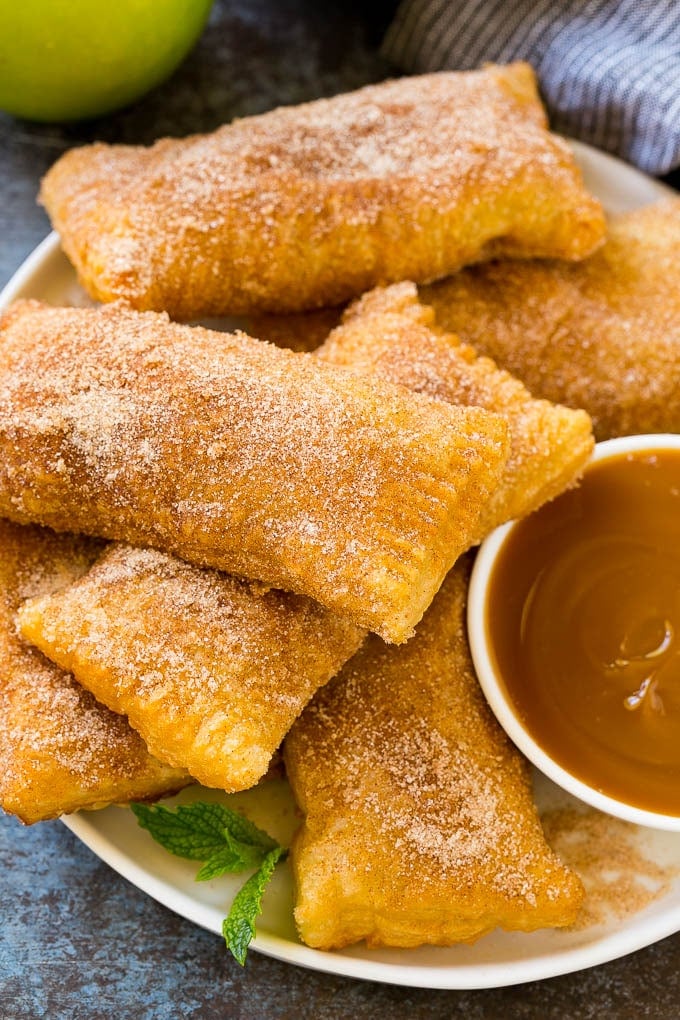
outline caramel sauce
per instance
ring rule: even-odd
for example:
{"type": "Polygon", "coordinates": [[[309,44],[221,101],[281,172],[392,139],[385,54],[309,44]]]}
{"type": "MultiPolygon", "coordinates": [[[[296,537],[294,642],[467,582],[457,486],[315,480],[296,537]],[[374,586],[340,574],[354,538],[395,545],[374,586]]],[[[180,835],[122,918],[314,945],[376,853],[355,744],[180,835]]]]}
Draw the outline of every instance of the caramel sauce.
{"type": "Polygon", "coordinates": [[[680,450],[662,449],[618,456],[591,464],[580,487],[568,492],[519,523],[502,548],[491,576],[486,624],[491,653],[513,704],[534,740],[567,771],[605,794],[647,810],[680,816],[680,450]]]}

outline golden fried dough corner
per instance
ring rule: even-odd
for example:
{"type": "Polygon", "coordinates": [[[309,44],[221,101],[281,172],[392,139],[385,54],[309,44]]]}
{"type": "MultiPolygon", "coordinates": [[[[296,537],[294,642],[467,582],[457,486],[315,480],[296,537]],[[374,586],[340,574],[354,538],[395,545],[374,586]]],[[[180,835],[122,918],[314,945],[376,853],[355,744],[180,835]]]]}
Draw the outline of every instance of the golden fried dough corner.
{"type": "Polygon", "coordinates": [[[50,307],[34,302],[20,302],[0,321],[0,513],[21,523],[34,522],[162,549],[187,560],[308,596],[357,624],[397,643],[407,639],[457,556],[483,537],[485,507],[504,470],[509,444],[507,426],[499,417],[477,408],[456,408],[377,379],[367,379],[304,354],[296,354],[244,336],[173,324],[163,315],[135,312],[116,305],[100,310],[50,307]]]}
{"type": "Polygon", "coordinates": [[[468,269],[442,282],[421,290],[421,298],[435,308],[438,321],[520,378],[535,395],[587,410],[593,419],[595,435],[600,441],[617,435],[680,431],[680,198],[674,198],[611,218],[607,242],[595,255],[578,265],[550,262],[501,261],[468,269]]]}
{"type": "Polygon", "coordinates": [[[358,648],[366,633],[308,599],[232,578],[217,571],[194,567],[164,553],[113,544],[89,572],[71,586],[26,602],[17,615],[22,634],[114,711],[125,714],[152,752],[173,765],[184,767],[202,784],[232,792],[252,787],[264,775],[285,734],[316,690],[330,679],[358,648]]]}
{"type": "Polygon", "coordinates": [[[68,535],[58,536],[49,530],[0,520],[0,806],[29,824],[77,810],[158,797],[178,790],[192,781],[184,770],[173,768],[152,757],[139,736],[130,727],[126,719],[109,711],[77,684],[73,678],[18,638],[14,613],[24,598],[50,592],[70,583],[86,571],[102,547],[100,542],[68,535]]]}
{"type": "Polygon", "coordinates": [[[510,427],[511,445],[506,470],[488,505],[488,526],[490,530],[508,520],[524,516],[577,481],[592,451],[594,443],[588,414],[534,398],[520,381],[498,367],[487,357],[478,357],[473,348],[436,326],[433,310],[419,302],[415,284],[405,282],[371,291],[345,310],[343,323],[335,329],[316,353],[320,359],[368,375],[373,375],[454,404],[478,406],[501,415],[510,427]]]}
{"type": "Polygon", "coordinates": [[[55,164],[43,181],[41,198],[84,287],[98,300],[124,299],[137,309],[166,310],[175,318],[188,319],[209,315],[290,312],[340,303],[378,284],[409,278],[421,283],[444,276],[467,264],[495,256],[583,258],[604,239],[604,221],[600,204],[587,193],[568,145],[549,133],[531,69],[524,63],[469,72],[447,72],[384,82],[346,94],[238,120],[208,135],[161,140],[149,148],[97,144],[70,151],[55,164]]]}
{"type": "Polygon", "coordinates": [[[562,864],[547,846],[533,802],[527,766],[492,717],[473,672],[465,631],[465,604],[470,562],[466,556],[451,572],[410,643],[393,649],[371,636],[342,672],[316,695],[288,736],[283,749],[290,782],[305,819],[292,845],[292,863],[296,887],[295,917],[301,937],[309,945],[329,950],[364,940],[369,944],[405,947],[473,941],[496,927],[524,931],[573,923],[584,895],[580,880],[562,864]]]}

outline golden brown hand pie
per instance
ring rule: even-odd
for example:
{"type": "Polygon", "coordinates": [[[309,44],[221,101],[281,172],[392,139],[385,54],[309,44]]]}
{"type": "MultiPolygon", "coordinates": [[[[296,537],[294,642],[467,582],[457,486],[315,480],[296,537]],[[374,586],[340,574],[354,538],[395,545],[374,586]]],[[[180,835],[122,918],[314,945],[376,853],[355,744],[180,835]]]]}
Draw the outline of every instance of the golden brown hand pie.
{"type": "Polygon", "coordinates": [[[325,683],[357,649],[366,633],[307,598],[273,590],[210,570],[194,567],[158,551],[112,545],[86,575],[72,585],[26,603],[18,613],[23,635],[76,678],[108,707],[127,716],[153,753],[174,765],[186,768],[200,783],[232,792],[251,787],[264,775],[285,734],[318,687],[325,683]]]}
{"type": "Polygon", "coordinates": [[[465,629],[465,606],[470,560],[466,556],[452,570],[410,642],[399,648],[389,648],[373,635],[339,674],[319,691],[284,741],[285,766],[305,820],[294,841],[292,860],[297,889],[295,915],[302,939],[310,946],[333,950],[364,938],[372,946],[412,946],[470,941],[497,926],[524,931],[572,923],[584,894],[579,880],[548,850],[533,803],[527,765],[490,713],[473,672],[465,629]]]}
{"type": "Polygon", "coordinates": [[[0,805],[29,824],[80,809],[151,798],[177,790],[192,781],[184,770],[172,768],[153,758],[125,718],[108,710],[69,675],[19,638],[14,613],[26,597],[47,594],[70,583],[86,571],[102,547],[100,542],[69,535],[57,535],[46,529],[0,520],[0,805]]]}
{"type": "Polygon", "coordinates": [[[343,322],[317,351],[316,357],[366,375],[373,375],[451,403],[481,407],[502,415],[510,427],[511,447],[505,473],[488,505],[488,530],[512,518],[524,516],[575,482],[594,448],[590,419],[586,413],[533,398],[523,384],[450,334],[436,327],[433,310],[419,303],[415,284],[403,283],[370,292],[345,311],[343,322]]]}
{"type": "Polygon", "coordinates": [[[371,636],[340,674],[316,695],[285,740],[284,756],[291,785],[305,819],[291,850],[296,889],[295,917],[302,939],[311,946],[335,949],[363,939],[370,945],[410,946],[471,941],[497,927],[527,931],[542,927],[572,924],[583,896],[582,884],[547,847],[533,802],[527,765],[494,720],[474,675],[466,638],[465,606],[470,560],[467,556],[454,567],[411,641],[394,649],[371,636]]]}
{"type": "Polygon", "coordinates": [[[454,408],[435,400],[249,338],[170,323],[165,316],[111,306],[103,310],[48,307],[35,302],[19,302],[0,321],[0,513],[10,518],[161,548],[194,563],[253,578],[312,598],[396,643],[407,638],[458,555],[482,537],[484,509],[508,458],[507,426],[501,419],[480,409],[454,408]]]}
{"type": "Polygon", "coordinates": [[[591,415],[598,440],[626,434],[680,431],[680,197],[612,218],[606,246],[579,266],[555,262],[501,261],[463,271],[442,283],[421,290],[421,297],[436,309],[437,321],[520,378],[535,395],[585,409],[591,415]]]}
{"type": "Polygon", "coordinates": [[[166,310],[175,318],[291,311],[338,304],[378,284],[404,279],[427,281],[447,275],[463,265],[493,256],[584,258],[603,240],[604,224],[600,204],[587,194],[568,144],[549,133],[532,70],[525,63],[470,72],[449,72],[389,81],[346,94],[235,121],[212,134],[160,141],[150,148],[99,144],[73,150],[61,158],[45,177],[40,195],[84,286],[93,297],[106,301],[122,297],[138,309],[166,310]]]}

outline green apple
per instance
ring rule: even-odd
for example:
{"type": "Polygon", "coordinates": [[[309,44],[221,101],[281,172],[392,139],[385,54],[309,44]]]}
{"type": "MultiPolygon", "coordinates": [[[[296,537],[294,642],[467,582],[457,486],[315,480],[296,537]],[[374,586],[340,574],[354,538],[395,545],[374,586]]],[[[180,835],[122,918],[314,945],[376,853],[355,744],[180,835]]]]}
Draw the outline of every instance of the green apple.
{"type": "Polygon", "coordinates": [[[213,0],[40,0],[0,0],[0,109],[23,118],[50,122],[82,119],[100,115],[127,105],[167,78],[195,44],[207,19],[213,0]]]}

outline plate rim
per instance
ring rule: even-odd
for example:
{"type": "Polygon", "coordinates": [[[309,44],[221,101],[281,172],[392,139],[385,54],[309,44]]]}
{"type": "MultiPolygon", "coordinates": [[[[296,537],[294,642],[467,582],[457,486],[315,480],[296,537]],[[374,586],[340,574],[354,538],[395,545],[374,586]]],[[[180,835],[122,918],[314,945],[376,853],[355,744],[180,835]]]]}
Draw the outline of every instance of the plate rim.
{"type": "MultiPolygon", "coordinates": [[[[475,990],[506,987],[577,972],[626,956],[680,931],[680,905],[680,901],[661,917],[642,918],[637,925],[612,932],[594,941],[517,961],[485,962],[437,967],[386,962],[313,949],[270,932],[259,932],[250,947],[263,955],[315,971],[405,987],[451,990],[475,990]]],[[[201,902],[150,872],[98,830],[95,815],[83,813],[61,817],[62,823],[86,846],[111,868],[141,891],[190,922],[216,934],[221,932],[221,912],[201,902]]],[[[5,308],[30,286],[33,279],[60,251],[60,237],[53,230],[26,257],[0,292],[0,310],[5,308]]],[[[601,171],[623,175],[625,179],[643,181],[659,199],[678,194],[673,189],[614,156],[586,144],[568,139],[579,161],[593,161],[601,171]]]]}
{"type": "Polygon", "coordinates": [[[45,263],[59,251],[61,247],[59,235],[56,230],[51,230],[25,258],[12,275],[0,292],[0,311],[5,309],[13,302],[19,298],[20,291],[30,282],[34,274],[41,269],[45,263]]]}
{"type": "MultiPolygon", "coordinates": [[[[319,972],[401,986],[447,990],[475,990],[508,987],[585,970],[625,956],[680,931],[680,898],[661,923],[654,917],[645,918],[635,926],[617,930],[593,942],[559,951],[552,951],[520,961],[446,965],[439,968],[416,964],[408,965],[348,956],[341,953],[317,950],[270,932],[259,932],[249,947],[266,956],[319,972]],[[404,981],[404,969],[408,970],[408,980],[404,981]],[[512,970],[510,979],[503,972],[512,970]]],[[[84,814],[64,816],[60,820],[79,840],[122,877],[170,910],[216,935],[221,935],[222,912],[191,897],[168,882],[151,873],[99,832],[91,817],[84,814]]],[[[521,937],[523,932],[508,932],[506,934],[521,937]]]]}

